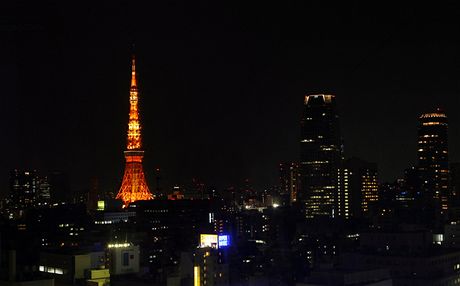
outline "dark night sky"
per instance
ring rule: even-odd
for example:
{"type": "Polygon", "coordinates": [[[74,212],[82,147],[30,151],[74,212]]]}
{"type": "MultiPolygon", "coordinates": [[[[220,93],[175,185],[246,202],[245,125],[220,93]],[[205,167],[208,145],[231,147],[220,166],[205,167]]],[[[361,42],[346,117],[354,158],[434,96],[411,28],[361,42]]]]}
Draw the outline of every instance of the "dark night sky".
{"type": "Polygon", "coordinates": [[[415,163],[417,119],[419,114],[439,106],[445,108],[450,121],[450,161],[460,161],[460,112],[460,7],[448,2],[438,6],[335,5],[332,1],[310,4],[292,1],[280,1],[276,4],[239,4],[233,1],[223,3],[150,1],[150,6],[128,1],[84,4],[80,1],[31,2],[13,0],[14,4],[0,4],[0,107],[1,148],[3,153],[0,163],[0,190],[7,191],[9,170],[16,168],[38,169],[43,173],[60,169],[70,175],[73,189],[87,189],[93,176],[98,177],[102,188],[116,191],[120,183],[124,166],[123,152],[127,125],[131,43],[135,40],[138,65],[146,172],[153,190],[153,169],[160,165],[166,184],[178,183],[187,184],[193,176],[218,187],[236,185],[248,177],[258,189],[274,184],[277,179],[277,164],[281,161],[297,160],[303,95],[307,93],[335,93],[338,98],[346,155],[378,162],[382,180],[393,180],[405,168],[415,163]]]}

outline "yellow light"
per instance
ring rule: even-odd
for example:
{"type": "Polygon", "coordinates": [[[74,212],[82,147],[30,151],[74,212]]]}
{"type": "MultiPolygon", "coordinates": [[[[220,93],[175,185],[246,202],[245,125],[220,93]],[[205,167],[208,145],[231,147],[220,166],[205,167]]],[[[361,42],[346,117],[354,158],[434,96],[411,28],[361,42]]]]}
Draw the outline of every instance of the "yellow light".
{"type": "Polygon", "coordinates": [[[105,210],[105,201],[97,201],[97,210],[101,211],[105,210]]]}
{"type": "Polygon", "coordinates": [[[194,286],[200,286],[201,279],[200,274],[200,267],[198,266],[194,266],[194,286]]]}
{"type": "Polygon", "coordinates": [[[132,244],[128,243],[115,243],[111,244],[108,244],[107,247],[110,248],[121,248],[128,247],[132,244]]]}
{"type": "Polygon", "coordinates": [[[447,125],[447,123],[437,122],[423,122],[422,125],[425,126],[440,125],[447,125]]]}
{"type": "Polygon", "coordinates": [[[426,113],[428,114],[423,114],[419,117],[422,118],[447,118],[447,116],[443,113],[426,113]]]}
{"type": "Polygon", "coordinates": [[[218,242],[218,235],[216,234],[201,234],[200,237],[200,248],[208,247],[217,248],[218,242]]]}

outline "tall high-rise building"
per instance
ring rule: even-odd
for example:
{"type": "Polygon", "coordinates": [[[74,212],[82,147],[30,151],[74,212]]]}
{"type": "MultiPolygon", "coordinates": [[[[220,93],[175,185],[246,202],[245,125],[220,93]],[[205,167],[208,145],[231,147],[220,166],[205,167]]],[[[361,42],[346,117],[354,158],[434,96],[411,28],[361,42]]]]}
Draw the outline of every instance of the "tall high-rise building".
{"type": "Polygon", "coordinates": [[[50,197],[52,202],[57,203],[66,202],[70,202],[73,195],[70,186],[70,181],[69,176],[67,173],[59,171],[54,171],[49,173],[47,177],[47,181],[50,185],[50,197]]]}
{"type": "Polygon", "coordinates": [[[37,198],[38,196],[38,203],[41,204],[46,204],[50,203],[51,197],[51,186],[48,181],[48,178],[46,177],[42,177],[40,180],[39,192],[37,198]]]}
{"type": "Polygon", "coordinates": [[[138,105],[138,92],[135,65],[135,58],[133,54],[132,60],[132,64],[130,96],[130,107],[128,128],[127,141],[127,149],[124,153],[126,162],[124,175],[121,187],[115,199],[121,199],[123,202],[125,207],[131,203],[140,200],[149,200],[153,199],[153,195],[150,192],[145,177],[142,164],[144,153],[141,148],[141,130],[138,105]]]}
{"type": "Polygon", "coordinates": [[[360,217],[364,215],[368,212],[371,203],[378,201],[377,164],[364,161],[358,158],[353,157],[345,161],[340,171],[338,180],[339,184],[338,197],[338,215],[345,218],[356,217],[360,217]]]}
{"type": "Polygon", "coordinates": [[[312,218],[318,216],[336,217],[338,208],[338,178],[342,157],[341,134],[340,136],[339,118],[336,105],[336,99],[334,95],[317,94],[319,95],[305,95],[304,106],[304,110],[301,122],[300,162],[301,178],[302,185],[301,190],[297,196],[298,200],[305,204],[305,213],[307,218],[312,218]]]}
{"type": "Polygon", "coordinates": [[[297,201],[297,194],[300,188],[300,171],[299,164],[295,162],[288,163],[279,163],[280,181],[280,194],[283,195],[289,196],[289,200],[291,203],[297,201]]]}
{"type": "Polygon", "coordinates": [[[40,179],[36,171],[21,171],[14,169],[16,170],[11,171],[10,178],[10,188],[11,198],[14,205],[19,208],[32,206],[35,202],[39,193],[40,187],[40,179]]]}
{"type": "Polygon", "coordinates": [[[455,162],[450,164],[450,187],[451,191],[450,191],[452,199],[455,201],[459,201],[460,199],[460,164],[459,162],[455,162]]]}
{"type": "Polygon", "coordinates": [[[420,174],[421,181],[422,195],[428,200],[434,199],[435,207],[439,208],[440,212],[445,214],[448,208],[449,176],[448,149],[448,122],[446,114],[438,108],[435,112],[422,114],[419,118],[418,139],[418,147],[417,151],[418,157],[418,167],[420,174]]]}
{"type": "Polygon", "coordinates": [[[449,173],[450,177],[449,186],[450,190],[449,195],[449,218],[451,221],[456,220],[460,220],[460,162],[451,162],[449,168],[449,173]]]}

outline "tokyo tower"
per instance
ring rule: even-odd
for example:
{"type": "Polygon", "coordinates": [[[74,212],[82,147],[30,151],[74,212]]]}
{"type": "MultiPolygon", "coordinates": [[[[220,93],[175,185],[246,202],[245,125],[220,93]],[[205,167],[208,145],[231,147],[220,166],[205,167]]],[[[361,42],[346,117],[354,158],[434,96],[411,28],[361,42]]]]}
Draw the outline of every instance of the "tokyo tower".
{"type": "Polygon", "coordinates": [[[133,54],[132,59],[131,86],[130,91],[130,107],[127,140],[127,150],[124,151],[126,163],[122,184],[116,198],[122,200],[125,208],[131,203],[140,200],[149,200],[153,199],[153,195],[150,192],[146,182],[142,164],[144,153],[141,149],[141,130],[138,106],[138,92],[135,65],[135,58],[133,54]]]}

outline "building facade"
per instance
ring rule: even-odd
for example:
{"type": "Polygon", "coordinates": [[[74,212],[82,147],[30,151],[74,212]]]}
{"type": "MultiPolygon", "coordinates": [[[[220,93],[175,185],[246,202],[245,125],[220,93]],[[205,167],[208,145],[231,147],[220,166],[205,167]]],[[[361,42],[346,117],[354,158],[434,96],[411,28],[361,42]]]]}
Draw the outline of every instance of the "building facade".
{"type": "Polygon", "coordinates": [[[358,158],[353,157],[345,161],[339,172],[338,183],[338,216],[347,218],[354,217],[361,217],[367,214],[371,204],[378,201],[379,194],[378,193],[377,168],[377,164],[364,161],[358,158]]]}
{"type": "Polygon", "coordinates": [[[40,190],[40,179],[36,171],[25,171],[13,170],[10,174],[10,188],[11,198],[14,205],[21,208],[29,207],[34,205],[40,190]]]}
{"type": "Polygon", "coordinates": [[[299,164],[294,162],[289,163],[280,163],[279,167],[280,177],[280,194],[289,196],[289,201],[292,203],[297,201],[297,194],[300,188],[300,171],[299,164]]]}
{"type": "Polygon", "coordinates": [[[305,95],[303,116],[301,122],[300,155],[300,167],[302,187],[297,196],[300,201],[304,204],[306,218],[312,218],[318,216],[336,217],[338,209],[338,175],[339,169],[342,159],[342,151],[339,120],[336,104],[336,99],[334,95],[317,94],[319,95],[305,95]]]}
{"type": "Polygon", "coordinates": [[[434,199],[435,208],[442,214],[446,214],[448,207],[449,177],[448,148],[448,122],[446,114],[439,109],[434,112],[422,114],[419,118],[418,139],[417,151],[418,157],[418,167],[420,174],[422,194],[427,201],[434,199]]]}

